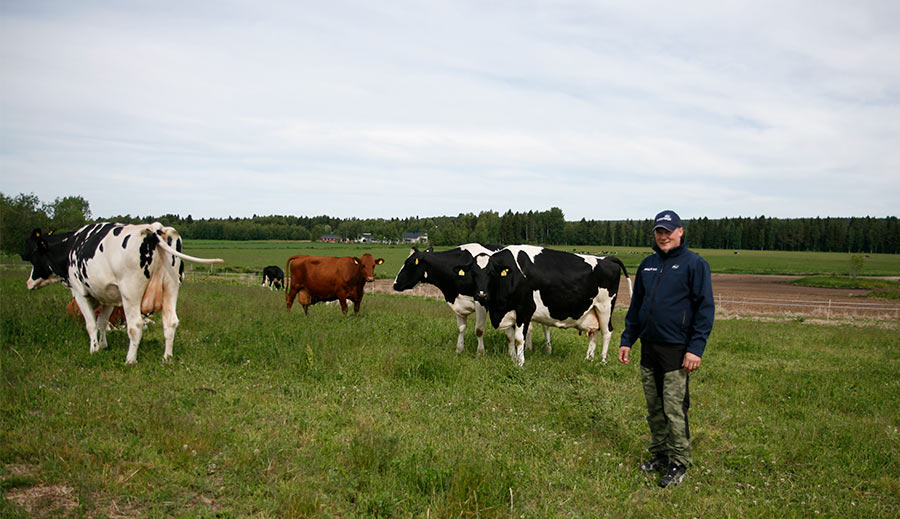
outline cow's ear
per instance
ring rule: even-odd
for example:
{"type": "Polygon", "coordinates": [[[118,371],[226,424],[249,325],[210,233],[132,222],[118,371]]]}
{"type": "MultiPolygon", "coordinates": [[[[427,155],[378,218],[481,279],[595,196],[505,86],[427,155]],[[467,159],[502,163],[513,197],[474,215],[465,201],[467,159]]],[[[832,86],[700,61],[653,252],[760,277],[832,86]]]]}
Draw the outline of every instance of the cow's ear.
{"type": "Polygon", "coordinates": [[[356,257],[351,258],[353,259],[354,264],[357,264],[357,266],[360,262],[358,258],[356,257]]]}
{"type": "Polygon", "coordinates": [[[429,247],[424,251],[427,253],[432,253],[433,251],[433,247],[429,247]]]}
{"type": "Polygon", "coordinates": [[[384,259],[382,258],[380,258],[375,261],[376,266],[377,265],[380,265],[384,263],[384,259]]]}

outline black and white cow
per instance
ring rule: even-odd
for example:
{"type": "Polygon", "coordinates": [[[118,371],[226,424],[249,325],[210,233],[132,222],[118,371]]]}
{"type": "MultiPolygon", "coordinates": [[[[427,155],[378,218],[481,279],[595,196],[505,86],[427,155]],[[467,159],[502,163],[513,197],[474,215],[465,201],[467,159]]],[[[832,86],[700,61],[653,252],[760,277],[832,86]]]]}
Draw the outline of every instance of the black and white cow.
{"type": "Polygon", "coordinates": [[[520,366],[524,365],[524,341],[531,321],[562,328],[576,328],[588,334],[589,342],[586,360],[593,360],[596,347],[596,335],[599,330],[603,336],[602,361],[606,362],[612,328],[611,317],[620,280],[620,270],[625,273],[631,292],[631,282],[624,265],[618,258],[607,258],[577,254],[528,245],[508,246],[479,261],[468,270],[476,285],[475,299],[487,307],[493,327],[508,330],[510,355],[520,366]]]}
{"type": "Polygon", "coordinates": [[[84,317],[90,341],[90,352],[94,353],[107,347],[106,330],[109,317],[115,307],[121,305],[124,309],[130,346],[126,357],[126,364],[135,364],[143,329],[142,313],[161,312],[165,341],[164,361],[171,359],[175,329],[179,322],[176,313],[177,298],[183,273],[183,260],[205,263],[220,263],[222,259],[200,259],[181,253],[182,244],[180,236],[174,228],[155,222],[151,224],[128,225],[112,223],[89,224],[74,232],[47,236],[35,229],[28,240],[22,258],[34,265],[26,285],[28,289],[38,289],[59,280],[69,287],[84,317]],[[93,309],[98,304],[104,305],[104,309],[96,319],[93,309]]]}
{"type": "Polygon", "coordinates": [[[267,286],[271,289],[275,289],[280,290],[284,288],[284,272],[279,266],[266,266],[263,270],[262,286],[267,286]]]}
{"type": "MultiPolygon", "coordinates": [[[[467,317],[475,312],[476,318],[477,355],[484,355],[484,341],[483,337],[487,314],[485,308],[474,300],[475,286],[472,276],[464,276],[463,266],[470,265],[478,258],[488,258],[493,252],[502,248],[498,245],[485,245],[477,243],[468,243],[447,251],[434,252],[432,248],[421,251],[414,247],[398,273],[393,285],[394,290],[401,291],[411,289],[420,282],[432,284],[440,290],[445,300],[456,315],[457,320],[458,338],[456,351],[461,354],[464,350],[464,335],[467,328],[467,317]]],[[[549,329],[545,327],[545,339],[548,348],[550,343],[549,329]]],[[[529,347],[531,342],[529,334],[528,339],[529,347]]]]}

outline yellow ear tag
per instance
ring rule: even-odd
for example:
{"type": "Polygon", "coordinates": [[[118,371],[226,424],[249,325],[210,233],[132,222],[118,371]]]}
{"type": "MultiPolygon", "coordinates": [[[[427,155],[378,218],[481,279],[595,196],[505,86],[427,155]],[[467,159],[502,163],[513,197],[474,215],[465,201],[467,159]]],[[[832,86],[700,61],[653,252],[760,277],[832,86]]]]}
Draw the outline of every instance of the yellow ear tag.
{"type": "Polygon", "coordinates": [[[462,269],[460,269],[458,273],[459,276],[465,276],[465,271],[462,269]]]}
{"type": "Polygon", "coordinates": [[[508,275],[509,269],[505,269],[500,272],[501,277],[506,277],[508,275]]]}
{"type": "Polygon", "coordinates": [[[358,259],[357,261],[354,257],[354,262],[355,264],[359,264],[358,259]]]}
{"type": "Polygon", "coordinates": [[[37,231],[36,236],[39,237],[41,236],[40,232],[38,232],[37,231]]]}
{"type": "Polygon", "coordinates": [[[417,257],[415,260],[415,265],[418,265],[419,263],[419,261],[417,257]]]}

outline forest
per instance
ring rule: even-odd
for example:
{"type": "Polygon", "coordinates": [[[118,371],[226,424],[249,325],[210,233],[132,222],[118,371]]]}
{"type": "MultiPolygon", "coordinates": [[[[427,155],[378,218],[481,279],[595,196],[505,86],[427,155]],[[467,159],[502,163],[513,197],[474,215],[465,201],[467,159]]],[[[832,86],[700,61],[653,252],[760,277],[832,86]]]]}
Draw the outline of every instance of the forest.
{"type": "MultiPolygon", "coordinates": [[[[28,235],[34,227],[59,232],[70,231],[93,221],[109,221],[131,223],[158,221],[177,228],[185,239],[250,240],[317,240],[324,235],[334,235],[352,242],[368,232],[374,241],[397,243],[409,232],[427,233],[430,243],[437,246],[450,246],[470,242],[503,244],[528,243],[556,246],[594,245],[648,247],[652,245],[651,220],[589,220],[567,221],[562,210],[556,207],[544,211],[507,212],[486,211],[448,216],[393,218],[340,218],[328,216],[302,216],[280,215],[194,219],[191,214],[184,216],[169,214],[139,216],[121,215],[93,218],[88,202],[79,196],[63,197],[45,204],[32,194],[21,194],[12,198],[0,192],[0,249],[9,254],[19,254],[28,235]]],[[[686,241],[693,248],[835,252],[900,253],[900,224],[897,217],[849,217],[781,218],[757,216],[714,219],[695,218],[684,221],[686,241]]]]}

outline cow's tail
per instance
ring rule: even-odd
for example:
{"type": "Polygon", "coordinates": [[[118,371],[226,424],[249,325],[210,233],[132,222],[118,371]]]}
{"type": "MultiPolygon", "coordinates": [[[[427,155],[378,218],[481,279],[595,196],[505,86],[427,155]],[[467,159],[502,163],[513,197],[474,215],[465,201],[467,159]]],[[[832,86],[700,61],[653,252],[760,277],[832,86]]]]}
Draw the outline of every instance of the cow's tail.
{"type": "Polygon", "coordinates": [[[184,254],[174,249],[164,239],[160,239],[157,245],[170,254],[181,259],[198,263],[208,264],[223,263],[225,260],[216,258],[210,259],[199,258],[184,254]]]}
{"type": "Polygon", "coordinates": [[[288,258],[286,262],[285,273],[285,282],[284,280],[286,290],[289,292],[290,283],[291,279],[291,265],[293,261],[296,257],[296,255],[288,258]]]}
{"type": "Polygon", "coordinates": [[[621,269],[625,276],[628,283],[629,296],[633,296],[633,289],[632,282],[627,272],[627,270],[623,262],[618,258],[614,256],[608,256],[607,259],[617,264],[621,269]]]}

